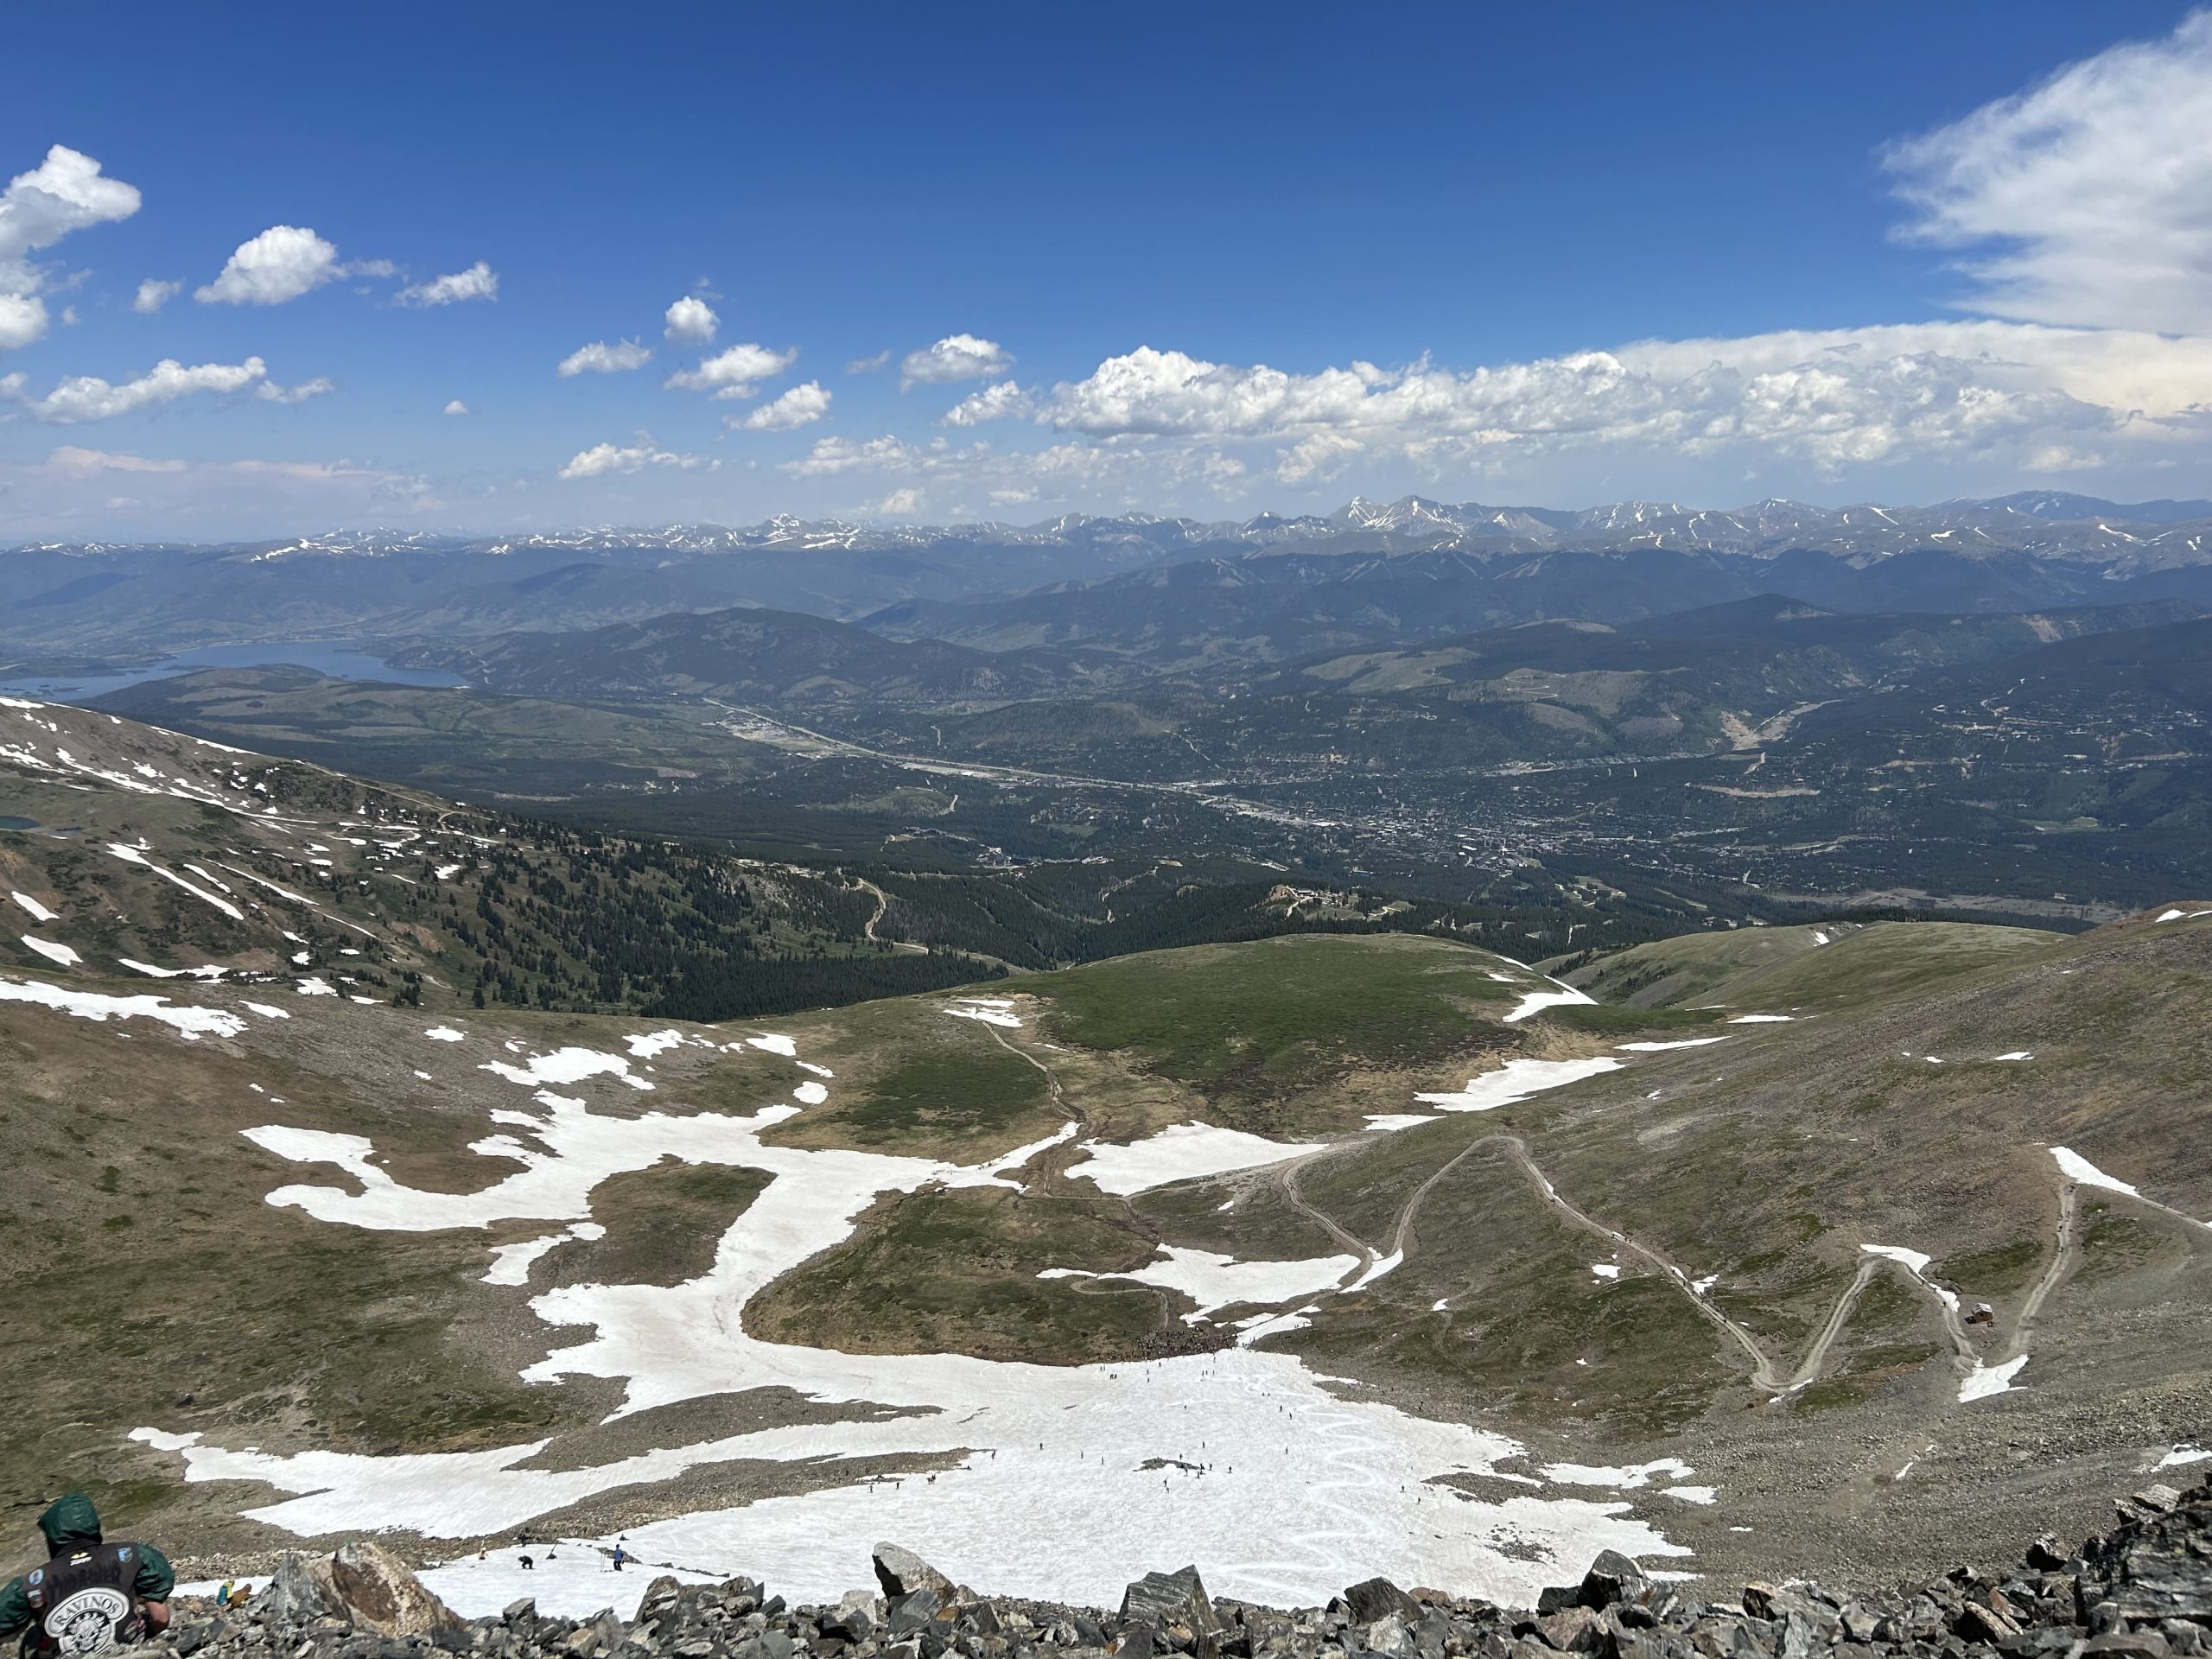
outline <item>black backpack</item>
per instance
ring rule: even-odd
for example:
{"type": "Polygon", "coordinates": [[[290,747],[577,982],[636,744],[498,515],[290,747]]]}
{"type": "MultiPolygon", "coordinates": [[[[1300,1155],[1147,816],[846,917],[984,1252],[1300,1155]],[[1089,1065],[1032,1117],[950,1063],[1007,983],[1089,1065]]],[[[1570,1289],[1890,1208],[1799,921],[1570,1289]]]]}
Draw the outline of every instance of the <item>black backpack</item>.
{"type": "Polygon", "coordinates": [[[130,1543],[72,1546],[27,1576],[24,1587],[34,1620],[23,1641],[23,1652],[38,1659],[89,1659],[118,1645],[137,1640],[143,1629],[133,1588],[139,1566],[137,1548],[130,1543]]]}

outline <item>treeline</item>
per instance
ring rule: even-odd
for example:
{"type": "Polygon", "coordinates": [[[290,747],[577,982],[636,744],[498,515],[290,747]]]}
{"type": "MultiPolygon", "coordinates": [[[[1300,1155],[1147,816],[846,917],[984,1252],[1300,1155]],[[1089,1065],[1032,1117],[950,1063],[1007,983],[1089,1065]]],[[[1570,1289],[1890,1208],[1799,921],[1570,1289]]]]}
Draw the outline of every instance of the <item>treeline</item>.
{"type": "Polygon", "coordinates": [[[666,993],[641,1011],[653,1017],[705,1022],[767,1016],[816,1007],[922,993],[1006,976],[1004,969],[955,954],[849,956],[756,964],[702,960],[692,963],[666,993]]]}

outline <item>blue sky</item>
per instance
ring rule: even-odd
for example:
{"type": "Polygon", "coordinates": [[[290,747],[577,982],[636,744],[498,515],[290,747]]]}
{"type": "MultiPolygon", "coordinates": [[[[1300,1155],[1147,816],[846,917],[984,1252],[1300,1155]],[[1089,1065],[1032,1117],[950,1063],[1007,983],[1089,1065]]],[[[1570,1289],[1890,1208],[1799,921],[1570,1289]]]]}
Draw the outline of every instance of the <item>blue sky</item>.
{"type": "Polygon", "coordinates": [[[91,8],[11,21],[0,200],[0,537],[281,535],[345,523],[486,527],[815,513],[941,519],[1145,508],[1216,517],[1325,509],[1355,492],[1575,505],[1611,498],[1917,499],[2043,484],[2115,495],[2206,493],[2212,381],[2212,22],[2175,3],[1910,6],[669,8],[91,8]],[[652,356],[633,368],[557,372],[581,348],[631,341],[652,356]],[[714,313],[712,339],[668,319],[686,295],[714,313]],[[667,382],[743,346],[693,388],[667,382]],[[143,281],[175,290],[134,309],[143,281]]]}

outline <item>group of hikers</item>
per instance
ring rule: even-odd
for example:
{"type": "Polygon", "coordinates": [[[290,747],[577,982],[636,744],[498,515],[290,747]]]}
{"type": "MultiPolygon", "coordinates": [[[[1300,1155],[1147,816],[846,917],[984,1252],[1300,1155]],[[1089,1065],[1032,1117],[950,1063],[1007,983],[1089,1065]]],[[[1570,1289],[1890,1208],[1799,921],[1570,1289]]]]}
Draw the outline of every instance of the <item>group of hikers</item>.
{"type": "MultiPolygon", "coordinates": [[[[532,1541],[529,1532],[518,1533],[515,1542],[519,1554],[517,1558],[519,1567],[525,1571],[535,1570],[537,1560],[528,1551],[532,1541]]],[[[626,1540],[619,1540],[609,1554],[613,1570],[620,1572],[626,1561],[632,1559],[625,1547],[626,1540]]],[[[556,1553],[549,1548],[548,1560],[556,1559],[556,1553]]],[[[486,1559],[485,1553],[480,1552],[479,1560],[486,1559]]]]}

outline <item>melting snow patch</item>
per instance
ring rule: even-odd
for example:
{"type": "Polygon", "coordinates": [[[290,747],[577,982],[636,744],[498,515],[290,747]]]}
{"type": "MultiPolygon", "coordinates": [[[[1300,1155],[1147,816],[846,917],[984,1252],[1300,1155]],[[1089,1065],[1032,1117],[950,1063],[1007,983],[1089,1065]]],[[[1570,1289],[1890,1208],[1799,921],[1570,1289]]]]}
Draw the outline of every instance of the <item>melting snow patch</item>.
{"type": "Polygon", "coordinates": [[[811,1106],[823,1103],[828,1098],[828,1090],[822,1083],[810,1079],[798,1084],[793,1091],[794,1097],[804,1105],[811,1106]]]}
{"type": "Polygon", "coordinates": [[[1404,1259],[1402,1249],[1376,1258],[1359,1278],[1346,1288],[1350,1291],[1356,1291],[1364,1287],[1401,1266],[1404,1259]]]}
{"type": "Polygon", "coordinates": [[[655,1087],[650,1080],[631,1075],[627,1058],[579,1046],[570,1046],[531,1057],[528,1066],[518,1067],[501,1061],[488,1062],[480,1067],[521,1085],[532,1087],[550,1084],[571,1084],[594,1076],[612,1075],[635,1090],[650,1090],[655,1087]]]}
{"type": "Polygon", "coordinates": [[[263,1018],[276,1020],[288,1020],[290,1016],[287,1010],[267,1004],[249,1001],[241,1004],[249,1011],[263,1018]]]}
{"type": "Polygon", "coordinates": [[[79,954],[73,948],[66,944],[45,940],[26,934],[19,936],[23,944],[38,954],[60,965],[71,966],[79,964],[81,961],[79,954]]]}
{"type": "Polygon", "coordinates": [[[1196,1312],[1183,1316],[1186,1323],[1201,1323],[1221,1307],[1241,1304],[1276,1305],[1334,1287],[1361,1264],[1358,1257],[1344,1255],[1306,1260],[1240,1262],[1230,1255],[1162,1244],[1159,1259],[1132,1271],[1098,1275],[1070,1269],[1047,1269],[1039,1278],[1089,1278],[1127,1280],[1177,1292],[1197,1304],[1196,1312]]]}
{"type": "Polygon", "coordinates": [[[2014,1051],[1993,1057],[1995,1061],[2003,1062],[2017,1062],[2031,1060],[2035,1056],[2029,1051],[2014,1051]]]}
{"type": "Polygon", "coordinates": [[[1616,1263],[1592,1263],[1590,1268],[1593,1274],[1599,1281],[1611,1281],[1618,1279],[1622,1268],[1616,1263]]]}
{"type": "Polygon", "coordinates": [[[1007,1028],[1020,1028],[1022,1021],[1010,1012],[1014,1005],[1010,999],[963,999],[957,1004],[943,1010],[950,1016],[973,1020],[1007,1028]]]}
{"type": "Polygon", "coordinates": [[[1593,1005],[1595,999],[1582,992],[1553,980],[1555,990],[1528,992],[1512,1010],[1502,1016],[1503,1023],[1517,1023],[1552,1006],[1593,1005]]]}
{"type": "Polygon", "coordinates": [[[1929,1255],[1905,1248],[1867,1243],[1861,1246],[1863,1253],[1899,1262],[1917,1276],[1923,1274],[1933,1259],[1929,1255]]]}
{"type": "Polygon", "coordinates": [[[1811,941],[1815,947],[1827,945],[1831,943],[1830,938],[1825,931],[1815,930],[1811,935],[1811,941]]]}
{"type": "Polygon", "coordinates": [[[2184,918],[2187,912],[2178,908],[2170,908],[2155,918],[2158,923],[2167,923],[2184,918]]]}
{"type": "Polygon", "coordinates": [[[2160,1469],[2189,1465],[2212,1459],[2212,1451],[2190,1444],[2181,1444],[2174,1446],[2163,1456],[2154,1468],[2160,1469]]]}
{"type": "Polygon", "coordinates": [[[1997,1366],[1990,1367],[1977,1361],[1974,1370],[1961,1383],[1957,1396],[1960,1402],[1964,1403],[2011,1391],[2013,1379],[2028,1361],[2028,1355],[2020,1355],[1997,1366]]]}
{"type": "Polygon", "coordinates": [[[460,1042],[465,1040],[464,1033],[448,1026],[441,1025],[426,1029],[423,1035],[430,1039],[444,1042],[460,1042]]]}
{"type": "Polygon", "coordinates": [[[1415,1101],[1452,1112],[1481,1112],[1511,1104],[1539,1092],[1623,1067],[1624,1063],[1607,1056],[1569,1060],[1513,1059],[1496,1070],[1471,1079],[1465,1090],[1459,1091],[1416,1094],[1415,1101]]]}
{"type": "Polygon", "coordinates": [[[147,859],[140,848],[120,842],[107,844],[106,850],[118,859],[141,866],[176,886],[234,919],[244,920],[243,913],[236,905],[200,887],[147,859]]]}
{"type": "Polygon", "coordinates": [[[751,1046],[786,1058],[796,1058],[796,1044],[791,1037],[772,1034],[754,1035],[747,1039],[751,1046]]]}
{"type": "Polygon", "coordinates": [[[1017,1147],[985,1166],[982,1173],[994,1184],[1010,1186],[1018,1191],[1024,1190],[1020,1184],[1004,1179],[1009,1173],[1024,1166],[1039,1154],[1071,1138],[1078,1132],[1078,1125],[1072,1119],[1061,1126],[1054,1134],[1038,1141],[1017,1147]]]}
{"type": "Polygon", "coordinates": [[[1427,1122],[1440,1121],[1436,1114],[1370,1114],[1365,1118],[1367,1129],[1379,1132],[1395,1132],[1427,1122]]]}
{"type": "Polygon", "coordinates": [[[1793,1021],[1794,1016],[1783,1014],[1752,1014],[1731,1017],[1726,1023],[1732,1025],[1762,1023],[1782,1023],[1793,1021]]]}
{"type": "Polygon", "coordinates": [[[1082,1143],[1090,1158],[1066,1169],[1068,1179],[1089,1179],[1103,1192],[1124,1197],[1171,1183],[1272,1164],[1325,1149],[1322,1145],[1280,1143],[1243,1132],[1195,1122],[1172,1126],[1128,1146],[1091,1141],[1082,1143]]]}
{"type": "Polygon", "coordinates": [[[16,904],[31,915],[34,920],[42,924],[57,919],[57,914],[37,899],[21,892],[11,892],[11,898],[16,904]]]}
{"type": "Polygon", "coordinates": [[[296,993],[302,995],[321,995],[334,996],[337,995],[335,988],[320,976],[301,979],[296,985],[296,993]]]}
{"type": "Polygon", "coordinates": [[[234,1014],[224,1010],[170,1005],[164,997],[151,994],[118,995],[71,990],[35,981],[19,982],[0,979],[0,1001],[20,1001],[47,1007],[78,1017],[104,1022],[110,1019],[147,1018],[168,1026],[189,1040],[205,1035],[230,1038],[243,1030],[245,1022],[234,1014]]]}
{"type": "Polygon", "coordinates": [[[1713,1505],[1717,1500],[1716,1488],[1704,1484],[1685,1484],[1662,1488],[1660,1494],[1686,1503],[1704,1506],[1713,1505]]]}
{"type": "Polygon", "coordinates": [[[2054,1159],[2063,1173],[2069,1179],[2081,1184],[2101,1188],[2132,1197],[2142,1197],[2137,1187],[2110,1176],[2069,1147],[2055,1147],[2050,1149],[2054,1159]]]}
{"type": "Polygon", "coordinates": [[[1270,1337],[1285,1334],[1309,1327],[1312,1315],[1319,1312],[1318,1306],[1310,1305],[1291,1313],[1272,1316],[1257,1316],[1236,1323],[1240,1333],[1236,1344],[1241,1349],[1247,1349],[1270,1337]]]}
{"type": "Polygon", "coordinates": [[[685,1039],[680,1032],[671,1028],[649,1033],[628,1035],[624,1039],[632,1058],[649,1060],[660,1053],[681,1046],[685,1039]]]}
{"type": "Polygon", "coordinates": [[[1692,1048],[1715,1044],[1729,1040],[1726,1035],[1683,1039],[1631,1042],[1616,1045],[1617,1049],[1623,1052],[1647,1052],[1692,1048]]]}
{"type": "Polygon", "coordinates": [[[544,1236],[535,1239],[493,1249],[493,1263],[480,1281],[486,1284],[506,1287],[527,1286],[530,1270],[536,1261],[569,1239],[565,1232],[544,1236]]]}
{"type": "Polygon", "coordinates": [[[834,1079],[835,1074],[830,1068],[802,1060],[796,1060],[795,1064],[802,1070],[823,1079],[834,1079]]]}
{"type": "Polygon", "coordinates": [[[1622,1490],[1639,1490],[1649,1484],[1656,1475],[1680,1481],[1695,1474],[1693,1467],[1677,1459],[1667,1458],[1643,1464],[1622,1466],[1586,1465],[1567,1463],[1544,1465],[1540,1471],[1546,1479],[1562,1484],[1611,1487],[1622,1490]]]}

